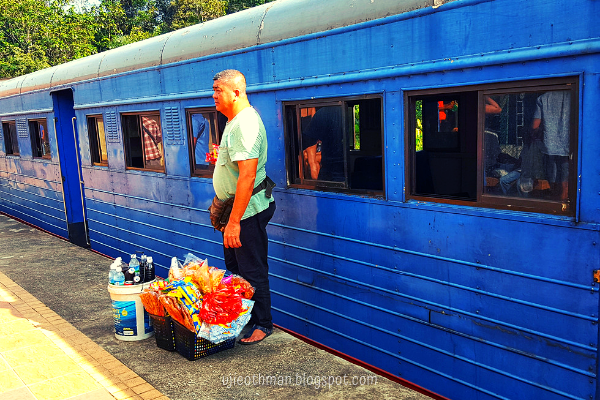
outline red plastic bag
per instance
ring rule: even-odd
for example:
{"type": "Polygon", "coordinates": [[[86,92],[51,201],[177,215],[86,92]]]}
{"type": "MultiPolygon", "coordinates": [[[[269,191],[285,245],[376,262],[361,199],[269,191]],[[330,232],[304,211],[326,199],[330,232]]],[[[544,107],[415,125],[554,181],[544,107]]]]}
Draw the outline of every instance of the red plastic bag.
{"type": "Polygon", "coordinates": [[[216,291],[205,295],[202,302],[202,307],[199,313],[201,320],[211,324],[226,324],[236,319],[239,315],[242,309],[242,297],[233,287],[223,287],[225,288],[220,288],[216,291]]]}
{"type": "Polygon", "coordinates": [[[238,294],[247,299],[252,299],[255,290],[247,280],[238,275],[230,275],[222,279],[221,283],[219,288],[233,287],[238,294]]]}

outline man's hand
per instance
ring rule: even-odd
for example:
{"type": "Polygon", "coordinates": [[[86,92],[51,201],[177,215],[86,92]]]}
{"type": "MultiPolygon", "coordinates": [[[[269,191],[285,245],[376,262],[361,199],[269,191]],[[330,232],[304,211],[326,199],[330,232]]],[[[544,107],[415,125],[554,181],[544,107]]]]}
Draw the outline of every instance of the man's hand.
{"type": "Polygon", "coordinates": [[[233,222],[230,220],[226,226],[224,231],[223,238],[223,243],[226,248],[238,248],[242,246],[240,239],[240,235],[241,229],[239,222],[233,222]]]}

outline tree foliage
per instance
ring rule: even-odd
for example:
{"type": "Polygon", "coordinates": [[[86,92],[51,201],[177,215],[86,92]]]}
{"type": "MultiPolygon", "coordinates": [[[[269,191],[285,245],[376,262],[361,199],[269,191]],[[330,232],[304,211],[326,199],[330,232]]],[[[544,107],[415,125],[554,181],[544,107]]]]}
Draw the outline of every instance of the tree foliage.
{"type": "Polygon", "coordinates": [[[94,35],[93,17],[88,14],[75,12],[73,8],[66,8],[67,0],[57,0],[47,4],[44,0],[0,0],[0,77],[9,77],[31,72],[35,70],[89,55],[98,51],[92,43],[94,35]]]}
{"type": "Polygon", "coordinates": [[[221,16],[263,4],[274,0],[101,0],[90,5],[90,0],[0,0],[0,79],[14,77],[114,48],[195,24],[202,23],[221,16]]]}

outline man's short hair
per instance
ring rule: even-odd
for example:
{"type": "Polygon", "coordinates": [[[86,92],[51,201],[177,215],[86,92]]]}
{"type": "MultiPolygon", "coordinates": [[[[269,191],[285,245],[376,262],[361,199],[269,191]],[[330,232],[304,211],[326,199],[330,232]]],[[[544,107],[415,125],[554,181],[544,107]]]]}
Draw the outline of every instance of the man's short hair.
{"type": "Polygon", "coordinates": [[[233,69],[228,69],[217,73],[213,78],[214,81],[221,80],[227,82],[229,82],[238,79],[242,78],[241,79],[245,87],[245,77],[240,71],[233,69]]]}

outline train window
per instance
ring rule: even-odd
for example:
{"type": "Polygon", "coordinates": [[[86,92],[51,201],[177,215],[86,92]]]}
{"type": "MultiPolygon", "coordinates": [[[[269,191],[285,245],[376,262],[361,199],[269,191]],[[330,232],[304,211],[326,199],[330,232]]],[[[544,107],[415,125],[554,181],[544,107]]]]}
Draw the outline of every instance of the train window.
{"type": "Polygon", "coordinates": [[[409,154],[407,167],[408,197],[489,207],[551,213],[562,215],[572,215],[576,187],[577,103],[577,81],[573,79],[534,81],[477,87],[461,91],[439,91],[407,94],[410,115],[407,133],[409,154]]]}
{"type": "Polygon", "coordinates": [[[186,114],[188,134],[188,141],[190,144],[190,155],[192,176],[200,176],[211,177],[214,169],[214,164],[211,160],[209,154],[216,154],[212,151],[220,144],[221,135],[228,119],[214,109],[193,109],[187,110],[186,114]]]}
{"type": "Polygon", "coordinates": [[[29,131],[31,142],[32,150],[32,154],[33,158],[40,158],[49,159],[51,158],[50,149],[49,138],[46,120],[29,120],[28,124],[29,126],[29,131]]]}
{"type": "Polygon", "coordinates": [[[103,119],[102,115],[95,115],[91,116],[87,116],[87,121],[89,141],[91,160],[93,165],[108,166],[106,142],[103,119]]]}
{"type": "Polygon", "coordinates": [[[288,103],[284,103],[286,137],[288,144],[288,178],[291,186],[321,190],[348,191],[382,196],[384,178],[382,156],[382,141],[383,137],[382,120],[382,98],[365,96],[360,98],[336,99],[288,103]]]}
{"type": "Polygon", "coordinates": [[[121,114],[121,121],[125,148],[126,160],[126,167],[134,169],[145,169],[155,171],[164,172],[164,158],[162,136],[159,113],[144,113],[142,114],[121,114]]]}
{"type": "Polygon", "coordinates": [[[8,155],[13,155],[17,156],[20,154],[19,149],[17,132],[16,125],[15,121],[8,121],[2,122],[2,126],[5,148],[5,153],[8,155]]]}

